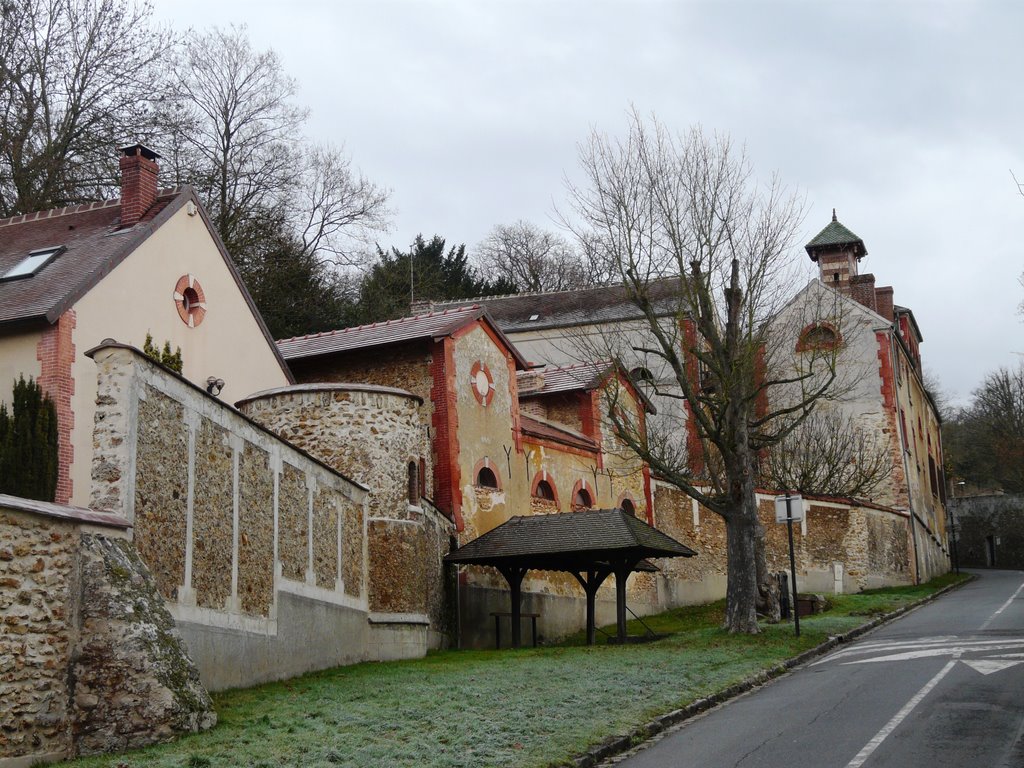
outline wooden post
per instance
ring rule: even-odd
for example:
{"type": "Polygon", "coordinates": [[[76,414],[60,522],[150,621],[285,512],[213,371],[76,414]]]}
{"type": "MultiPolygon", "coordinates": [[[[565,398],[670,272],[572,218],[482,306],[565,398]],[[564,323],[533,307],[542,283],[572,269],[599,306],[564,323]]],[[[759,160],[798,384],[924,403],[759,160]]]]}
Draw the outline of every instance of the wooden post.
{"type": "Polygon", "coordinates": [[[626,582],[632,569],[627,566],[620,565],[615,571],[616,583],[617,638],[619,643],[625,643],[627,635],[626,624],[626,582]]]}

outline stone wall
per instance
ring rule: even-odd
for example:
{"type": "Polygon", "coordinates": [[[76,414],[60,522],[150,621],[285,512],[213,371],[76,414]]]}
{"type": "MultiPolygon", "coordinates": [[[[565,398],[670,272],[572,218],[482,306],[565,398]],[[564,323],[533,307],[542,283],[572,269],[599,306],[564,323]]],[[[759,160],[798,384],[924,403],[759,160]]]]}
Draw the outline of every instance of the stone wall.
{"type": "MultiPolygon", "coordinates": [[[[198,664],[204,683],[213,690],[288,677],[314,669],[397,655],[423,655],[432,637],[425,621],[401,628],[402,635],[376,642],[371,615],[367,526],[371,526],[367,488],[177,376],[156,365],[132,348],[110,343],[91,352],[99,370],[99,398],[95,436],[94,507],[118,512],[134,523],[134,538],[198,664]]],[[[367,404],[358,397],[343,402],[345,408],[360,409],[367,404]]],[[[362,449],[371,447],[374,436],[369,432],[356,441],[362,449]]],[[[364,460],[383,467],[377,457],[365,455],[364,460]]],[[[414,412],[410,434],[419,435],[414,412]]],[[[403,499],[402,513],[409,516],[409,505],[403,499]]]]}
{"type": "Polygon", "coordinates": [[[961,567],[1024,569],[1024,494],[997,494],[950,499],[949,504],[955,521],[957,538],[957,556],[961,567]]]}
{"type": "Polygon", "coordinates": [[[451,632],[451,608],[446,589],[446,570],[441,560],[448,551],[455,526],[421,495],[420,481],[426,475],[425,456],[430,453],[421,398],[412,393],[388,387],[354,384],[305,384],[259,393],[238,403],[242,412],[329,465],[369,487],[367,532],[368,580],[368,605],[374,625],[393,628],[406,624],[428,627],[431,647],[446,646],[451,632]],[[415,497],[410,498],[410,479],[414,485],[415,497]]]}
{"type": "Polygon", "coordinates": [[[216,720],[212,705],[150,574],[125,536],[126,519],[76,508],[0,496],[0,685],[0,766],[28,766],[40,761],[129,748],[167,740],[180,733],[209,728],[216,720]]]}
{"type": "MultiPolygon", "coordinates": [[[[798,576],[798,588],[802,591],[847,592],[912,582],[909,518],[906,514],[887,509],[854,506],[849,503],[824,499],[804,499],[806,521],[794,525],[794,550],[798,576]]],[[[670,485],[657,483],[655,489],[656,527],[696,550],[699,556],[658,561],[662,572],[656,575],[660,600],[665,607],[724,598],[727,579],[726,534],[723,519],[670,485]]],[[[790,571],[787,526],[775,522],[773,496],[759,496],[759,515],[766,534],[768,569],[773,572],[790,571]]]]}

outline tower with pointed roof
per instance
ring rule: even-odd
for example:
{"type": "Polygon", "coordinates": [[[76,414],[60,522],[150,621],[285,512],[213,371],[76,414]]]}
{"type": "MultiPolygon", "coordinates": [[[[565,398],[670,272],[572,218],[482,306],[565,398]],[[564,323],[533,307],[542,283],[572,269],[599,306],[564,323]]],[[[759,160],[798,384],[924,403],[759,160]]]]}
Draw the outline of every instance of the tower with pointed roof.
{"type": "Polygon", "coordinates": [[[863,240],[838,221],[834,208],[831,222],[814,237],[805,247],[810,259],[818,264],[822,281],[842,292],[849,293],[850,279],[859,275],[859,262],[867,253],[863,240]]]}

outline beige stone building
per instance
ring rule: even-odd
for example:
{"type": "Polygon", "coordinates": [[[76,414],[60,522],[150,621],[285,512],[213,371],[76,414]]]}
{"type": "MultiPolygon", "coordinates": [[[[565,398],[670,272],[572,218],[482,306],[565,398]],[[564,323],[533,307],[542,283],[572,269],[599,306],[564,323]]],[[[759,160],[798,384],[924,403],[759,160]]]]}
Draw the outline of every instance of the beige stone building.
{"type": "Polygon", "coordinates": [[[10,400],[11,384],[20,376],[35,378],[54,400],[58,415],[60,464],[56,502],[88,504],[96,391],[95,365],[83,353],[109,338],[141,348],[148,333],[160,347],[166,341],[182,351],[184,377],[205,388],[209,379],[224,381],[221,397],[229,402],[260,389],[288,384],[290,379],[263,322],[195,192],[190,188],[158,189],[158,155],[137,144],[121,151],[122,195],[119,199],[28,214],[0,220],[0,401],[10,400]]]}

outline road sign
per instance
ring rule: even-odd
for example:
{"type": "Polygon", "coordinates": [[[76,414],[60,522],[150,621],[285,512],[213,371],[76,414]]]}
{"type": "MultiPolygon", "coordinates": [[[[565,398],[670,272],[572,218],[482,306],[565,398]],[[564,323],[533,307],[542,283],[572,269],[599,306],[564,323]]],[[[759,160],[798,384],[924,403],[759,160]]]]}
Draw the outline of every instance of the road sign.
{"type": "Polygon", "coordinates": [[[804,510],[801,496],[797,495],[789,496],[784,495],[775,497],[775,510],[776,522],[783,523],[790,519],[794,522],[800,522],[804,520],[804,510]],[[789,501],[788,507],[792,517],[787,516],[787,498],[789,501]]]}

